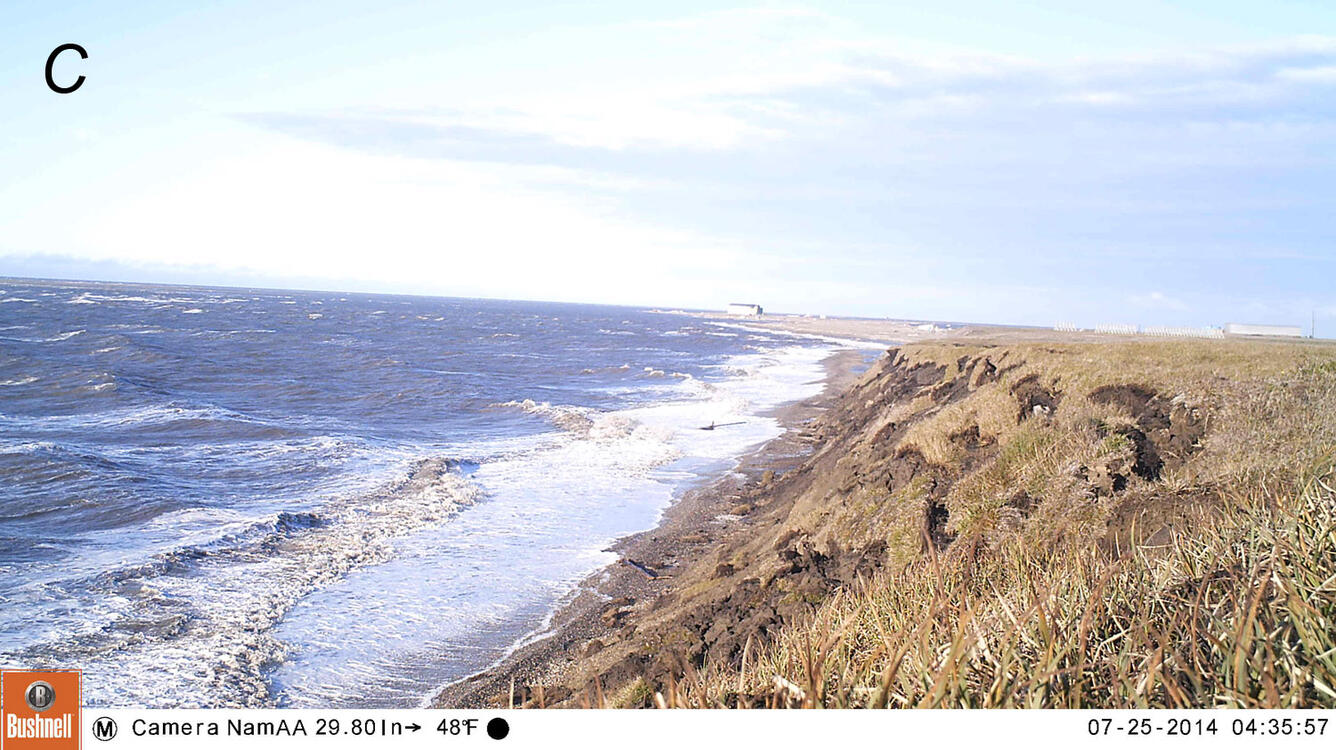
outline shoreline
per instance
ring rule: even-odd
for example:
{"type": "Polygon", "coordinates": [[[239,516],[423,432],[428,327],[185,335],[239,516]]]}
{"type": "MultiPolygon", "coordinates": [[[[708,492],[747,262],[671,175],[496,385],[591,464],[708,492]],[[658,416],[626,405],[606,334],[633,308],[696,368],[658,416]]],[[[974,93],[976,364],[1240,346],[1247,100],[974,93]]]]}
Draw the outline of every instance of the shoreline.
{"type": "Polygon", "coordinates": [[[441,687],[423,706],[434,708],[510,707],[528,702],[542,705],[572,697],[560,684],[583,658],[597,654],[607,639],[629,635],[622,621],[630,604],[661,598],[675,571],[686,568],[692,559],[713,550],[737,534],[746,534],[744,493],[800,465],[813,451],[802,427],[829,407],[880,355],[869,341],[867,349],[839,348],[822,360],[825,375],[821,393],[765,412],[777,419],[784,432],[742,456],[730,471],[686,490],[663,513],[656,526],[620,539],[607,549],[618,554],[621,560],[591,574],[557,604],[541,630],[522,638],[502,659],[484,670],[441,687]]]}

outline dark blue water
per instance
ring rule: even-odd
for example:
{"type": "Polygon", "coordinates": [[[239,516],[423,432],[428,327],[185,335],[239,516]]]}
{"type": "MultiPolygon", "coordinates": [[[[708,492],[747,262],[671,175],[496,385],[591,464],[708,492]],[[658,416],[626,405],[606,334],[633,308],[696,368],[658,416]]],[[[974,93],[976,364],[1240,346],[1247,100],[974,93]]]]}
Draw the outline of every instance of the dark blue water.
{"type": "Polygon", "coordinates": [[[779,430],[766,410],[815,392],[828,343],[716,325],[682,315],[609,307],[415,297],[0,280],[0,665],[81,667],[90,701],[126,705],[416,705],[440,685],[484,667],[537,626],[579,579],[612,559],[603,549],[615,538],[650,526],[684,484],[721,469],[779,430]],[[727,431],[697,431],[710,421],[743,423],[727,431]]]}

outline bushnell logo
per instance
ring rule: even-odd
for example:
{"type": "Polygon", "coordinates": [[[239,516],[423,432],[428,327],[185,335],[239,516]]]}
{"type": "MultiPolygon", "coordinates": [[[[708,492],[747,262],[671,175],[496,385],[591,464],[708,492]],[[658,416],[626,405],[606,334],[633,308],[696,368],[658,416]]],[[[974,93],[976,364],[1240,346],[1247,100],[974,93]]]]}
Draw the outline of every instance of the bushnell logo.
{"type": "Polygon", "coordinates": [[[24,694],[26,705],[36,713],[43,712],[50,708],[55,700],[55,692],[50,684],[41,680],[31,682],[24,694]]]}
{"type": "Polygon", "coordinates": [[[0,675],[0,750],[77,750],[80,746],[80,673],[76,671],[53,672],[43,671],[2,671],[0,675]]]}

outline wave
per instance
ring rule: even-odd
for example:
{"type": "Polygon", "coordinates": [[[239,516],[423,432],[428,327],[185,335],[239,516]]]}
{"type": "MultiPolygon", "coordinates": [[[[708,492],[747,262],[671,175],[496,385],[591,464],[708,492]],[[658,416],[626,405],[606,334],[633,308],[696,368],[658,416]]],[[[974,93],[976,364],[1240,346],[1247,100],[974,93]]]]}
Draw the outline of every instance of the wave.
{"type": "Polygon", "coordinates": [[[262,427],[278,427],[271,423],[220,407],[212,406],[196,406],[168,403],[134,407],[126,407],[88,413],[63,415],[23,416],[0,414],[0,425],[20,425],[25,427],[72,428],[115,428],[119,427],[170,426],[178,428],[191,423],[199,425],[211,422],[247,423],[262,427]]]}
{"type": "Polygon", "coordinates": [[[665,372],[664,370],[648,366],[644,366],[643,371],[649,377],[662,378],[664,377],[682,379],[689,379],[693,377],[691,374],[674,371],[672,372],[665,372]]]}
{"type": "Polygon", "coordinates": [[[542,417],[554,425],[569,432],[586,433],[593,427],[595,410],[585,407],[554,405],[549,402],[539,402],[528,398],[521,400],[516,400],[491,404],[490,408],[512,408],[542,417]]]}
{"type": "Polygon", "coordinates": [[[19,342],[30,343],[53,343],[66,340],[85,333],[85,329],[63,332],[50,337],[36,338],[14,337],[0,337],[0,339],[19,342]]]}
{"type": "MultiPolygon", "coordinates": [[[[339,497],[314,510],[281,511],[244,524],[230,523],[233,531],[211,542],[180,546],[142,563],[54,586],[64,609],[77,602],[89,618],[74,627],[75,631],[2,657],[4,661],[34,665],[83,665],[84,669],[136,674],[138,678],[102,692],[93,684],[85,691],[88,702],[160,706],[255,707],[273,705],[264,671],[281,661],[288,649],[270,633],[291,607],[315,590],[346,577],[351,571],[386,561],[396,554],[396,541],[423,528],[438,525],[482,499],[482,490],[461,473],[461,463],[442,456],[415,461],[404,478],[368,495],[339,497]]],[[[33,610],[24,617],[44,615],[33,610]]]]}
{"type": "Polygon", "coordinates": [[[128,302],[154,305],[192,303],[203,301],[197,298],[169,297],[153,297],[134,295],[114,295],[85,292],[65,301],[65,304],[83,304],[116,303],[128,302]]]}

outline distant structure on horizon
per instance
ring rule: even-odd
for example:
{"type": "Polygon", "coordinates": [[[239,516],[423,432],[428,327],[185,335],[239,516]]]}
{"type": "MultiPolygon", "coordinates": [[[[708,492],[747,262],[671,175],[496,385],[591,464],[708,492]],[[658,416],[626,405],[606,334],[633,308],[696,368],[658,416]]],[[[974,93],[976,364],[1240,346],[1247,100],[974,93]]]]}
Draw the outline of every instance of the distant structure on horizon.
{"type": "Polygon", "coordinates": [[[726,309],[726,313],[734,315],[758,317],[763,314],[763,310],[761,306],[757,304],[745,303],[730,303],[726,309]]]}
{"type": "Polygon", "coordinates": [[[1291,337],[1303,337],[1301,326],[1287,326],[1229,323],[1225,327],[1225,334],[1235,336],[1268,336],[1291,337]]]}
{"type": "Polygon", "coordinates": [[[1160,337],[1207,338],[1223,339],[1227,336],[1261,336],[1303,338],[1301,326],[1289,326],[1229,323],[1222,328],[1213,327],[1161,326],[1141,326],[1125,324],[1099,324],[1088,330],[1070,322],[1059,322],[1053,326],[1054,331],[1069,332],[1091,332],[1103,334],[1136,335],[1160,337]]]}

